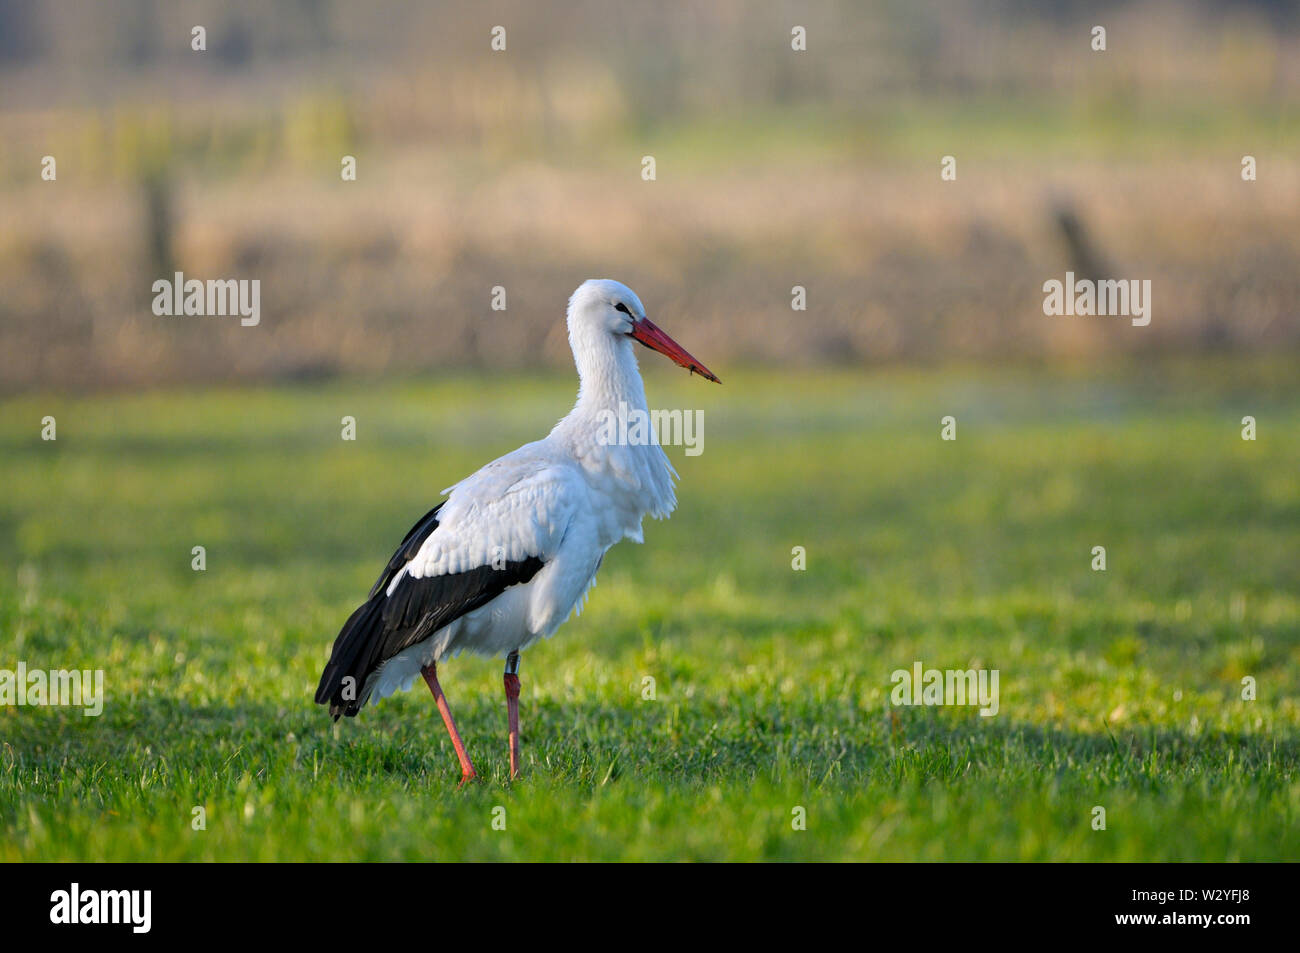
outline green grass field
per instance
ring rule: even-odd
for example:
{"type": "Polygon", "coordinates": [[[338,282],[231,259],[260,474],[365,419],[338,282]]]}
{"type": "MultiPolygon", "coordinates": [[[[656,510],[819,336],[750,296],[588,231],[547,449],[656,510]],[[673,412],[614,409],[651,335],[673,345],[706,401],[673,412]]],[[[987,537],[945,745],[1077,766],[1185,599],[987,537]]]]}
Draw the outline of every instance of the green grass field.
{"type": "Polygon", "coordinates": [[[652,404],[705,410],[704,454],[670,453],[681,474],[678,514],[610,552],[586,611],[522,659],[524,777],[508,784],[500,661],[459,657],[439,672],[484,783],[460,791],[454,755],[424,686],[335,726],[310,697],[333,637],[411,523],[453,482],[499,453],[543,434],[572,401],[571,379],[499,377],[82,398],[26,397],[0,402],[0,668],[103,668],[108,702],[98,719],[62,708],[0,707],[0,860],[495,859],[1236,860],[1300,858],[1300,384],[1293,360],[1136,363],[1106,368],[727,373],[721,388],[654,366],[646,374],[652,404]],[[890,674],[919,660],[927,667],[998,669],[1001,710],[989,719],[968,708],[889,708],[890,674]],[[940,441],[940,417],[957,417],[958,440],[940,441]],[[340,440],[341,416],[357,417],[358,441],[340,440]],[[42,416],[57,417],[57,442],[39,440],[42,416]],[[1257,417],[1259,440],[1241,440],[1241,417],[1257,417]],[[1106,546],[1108,571],[1090,570],[1094,545],[1106,546]],[[207,571],[191,571],[193,546],[206,546],[207,571]],[[791,570],[793,546],[807,548],[807,571],[791,570]],[[1258,699],[1241,700],[1243,677],[1256,679],[1258,699]],[[1106,830],[1092,829],[1095,806],[1106,809],[1106,830]],[[205,808],[206,830],[192,829],[194,807],[205,808]],[[792,828],[795,807],[806,810],[806,831],[792,828]],[[643,700],[644,678],[655,678],[656,699],[643,700]]]}

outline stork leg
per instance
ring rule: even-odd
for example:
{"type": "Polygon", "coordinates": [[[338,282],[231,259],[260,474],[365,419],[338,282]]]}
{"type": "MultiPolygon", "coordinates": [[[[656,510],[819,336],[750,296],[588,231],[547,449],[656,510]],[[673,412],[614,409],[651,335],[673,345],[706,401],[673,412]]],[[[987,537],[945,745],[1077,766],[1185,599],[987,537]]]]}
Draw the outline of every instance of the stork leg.
{"type": "Polygon", "coordinates": [[[520,680],[518,676],[519,658],[518,652],[511,652],[507,657],[503,679],[507,703],[508,718],[510,773],[512,779],[518,777],[520,760],[518,702],[520,691],[520,680]]]}
{"type": "Polygon", "coordinates": [[[477,774],[460,737],[446,698],[439,683],[436,672],[436,663],[432,663],[428,666],[422,667],[421,672],[432,693],[453,744],[462,770],[461,785],[476,778],[477,774]]]}

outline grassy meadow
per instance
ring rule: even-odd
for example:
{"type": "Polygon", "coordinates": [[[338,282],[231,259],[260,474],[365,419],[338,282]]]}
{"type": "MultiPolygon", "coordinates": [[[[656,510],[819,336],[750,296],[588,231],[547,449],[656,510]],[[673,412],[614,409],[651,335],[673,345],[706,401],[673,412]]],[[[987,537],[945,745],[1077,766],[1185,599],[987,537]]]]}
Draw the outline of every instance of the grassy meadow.
{"type": "Polygon", "coordinates": [[[335,727],[310,697],[334,635],[411,523],[457,478],[548,428],[573,399],[569,375],[494,375],[148,392],[116,396],[21,396],[0,401],[0,627],[6,634],[0,668],[103,668],[107,700],[100,718],[61,708],[0,707],[0,860],[95,860],[1256,860],[1300,857],[1300,440],[1300,388],[1292,359],[1238,358],[1029,367],[727,372],[720,388],[652,364],[646,374],[652,405],[704,410],[704,453],[669,452],[681,475],[677,515],[610,552],[585,612],[522,658],[523,777],[508,783],[500,660],[459,657],[439,672],[482,782],[461,791],[452,747],[423,685],[335,727]],[[889,706],[890,673],[919,661],[927,667],[999,670],[1000,711],[889,706]],[[957,417],[957,441],[940,441],[940,417],[957,417]],[[357,441],[340,440],[342,416],[357,418],[357,441]],[[1258,440],[1241,440],[1241,417],[1258,419],[1258,440]],[[57,418],[57,441],[39,439],[43,416],[57,418]],[[1090,570],[1095,545],[1107,547],[1107,571],[1090,570]],[[206,547],[207,571],[191,570],[193,546],[206,547]],[[806,547],[807,570],[791,570],[794,546],[806,547]],[[1244,677],[1256,679],[1257,699],[1241,700],[1244,677]],[[1106,809],[1106,830],[1091,826],[1096,806],[1106,809]]]}

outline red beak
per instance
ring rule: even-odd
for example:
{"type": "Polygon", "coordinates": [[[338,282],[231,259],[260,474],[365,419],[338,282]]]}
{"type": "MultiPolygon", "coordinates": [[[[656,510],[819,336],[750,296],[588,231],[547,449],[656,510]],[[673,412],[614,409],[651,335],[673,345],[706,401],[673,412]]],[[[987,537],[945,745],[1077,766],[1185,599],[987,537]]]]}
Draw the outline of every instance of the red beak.
{"type": "Polygon", "coordinates": [[[630,335],[641,344],[666,356],[676,363],[692,372],[698,373],[710,381],[721,383],[720,379],[647,318],[643,318],[634,322],[630,335]]]}

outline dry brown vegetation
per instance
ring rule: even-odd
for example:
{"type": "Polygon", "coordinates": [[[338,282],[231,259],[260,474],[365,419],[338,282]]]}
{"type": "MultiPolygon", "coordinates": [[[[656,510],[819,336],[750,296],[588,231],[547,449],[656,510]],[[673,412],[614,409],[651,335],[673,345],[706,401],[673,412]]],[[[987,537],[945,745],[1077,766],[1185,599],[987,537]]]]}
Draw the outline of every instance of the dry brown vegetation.
{"type": "Polygon", "coordinates": [[[566,295],[586,276],[615,276],[637,288],[655,317],[711,363],[1033,358],[1157,350],[1294,348],[1300,341],[1300,180],[1295,26],[1265,5],[1220,15],[1213,6],[1120,5],[1109,12],[1110,51],[1087,51],[1089,16],[1066,3],[1029,18],[1014,5],[918,5],[869,14],[847,5],[804,15],[798,6],[683,4],[673,18],[628,5],[561,4],[545,16],[525,3],[492,10],[387,3],[387,19],[362,18],[346,4],[305,4],[301,18],[237,5],[211,24],[210,60],[188,50],[188,24],[212,18],[202,5],[164,5],[145,48],[125,46],[104,10],[148,18],[147,4],[97,5],[89,30],[63,5],[25,28],[41,53],[10,58],[1,74],[0,389],[70,388],[568,363],[561,316],[566,295]],[[1087,243],[1115,277],[1152,279],[1154,320],[1139,330],[1120,318],[1045,318],[1041,283],[1081,264],[1059,225],[1062,208],[1081,221],[1087,243]],[[235,319],[154,317],[151,286],[170,262],[190,276],[261,279],[262,325],[243,329],[235,319]],[[789,22],[809,25],[810,52],[788,51],[789,22]],[[509,24],[509,51],[488,51],[488,28],[509,24]],[[1242,182],[1239,161],[1248,152],[1259,159],[1260,181],[1242,182]],[[358,182],[339,180],[341,155],[358,156],[358,182]],[[939,157],[958,157],[958,181],[940,182],[939,157]],[[58,157],[58,182],[39,180],[42,155],[58,157]],[[790,310],[791,286],[807,287],[808,311],[790,310]],[[656,156],[658,181],[640,180],[643,154],[656,156]],[[508,311],[489,309],[492,286],[507,288],[508,311]]]}

